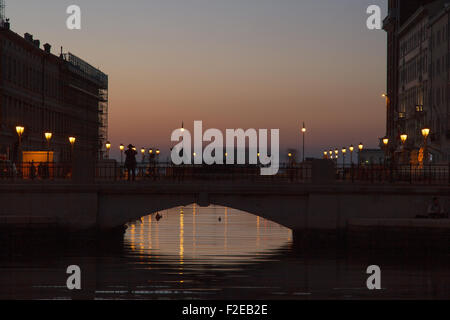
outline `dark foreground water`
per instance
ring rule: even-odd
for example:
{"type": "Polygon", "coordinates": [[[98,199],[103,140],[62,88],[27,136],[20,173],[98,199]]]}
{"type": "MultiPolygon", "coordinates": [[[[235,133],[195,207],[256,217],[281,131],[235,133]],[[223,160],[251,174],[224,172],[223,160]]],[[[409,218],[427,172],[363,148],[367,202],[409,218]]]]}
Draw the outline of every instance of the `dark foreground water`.
{"type": "Polygon", "coordinates": [[[95,241],[83,243],[65,239],[49,240],[44,237],[30,241],[13,240],[2,243],[0,259],[0,299],[244,299],[450,299],[450,259],[449,255],[426,252],[375,253],[367,252],[347,252],[329,244],[312,248],[306,251],[293,246],[291,231],[276,224],[255,216],[231,209],[219,207],[199,208],[194,205],[158,213],[163,217],[158,222],[153,214],[130,224],[122,242],[99,243],[95,241]],[[82,278],[82,291],[69,291],[66,286],[67,275],[66,270],[69,265],[81,266],[82,278]],[[380,265],[382,290],[371,291],[366,288],[367,266],[380,265]]]}

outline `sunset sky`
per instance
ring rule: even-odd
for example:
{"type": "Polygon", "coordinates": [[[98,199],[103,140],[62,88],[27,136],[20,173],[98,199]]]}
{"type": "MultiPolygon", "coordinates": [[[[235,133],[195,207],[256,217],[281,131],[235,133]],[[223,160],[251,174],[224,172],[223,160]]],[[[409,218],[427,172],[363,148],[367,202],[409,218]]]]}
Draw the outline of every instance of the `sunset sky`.
{"type": "Polygon", "coordinates": [[[30,32],[43,43],[50,42],[53,54],[59,54],[60,46],[86,60],[109,75],[110,95],[109,137],[116,153],[119,143],[158,147],[165,153],[171,144],[170,133],[184,122],[186,128],[192,128],[194,120],[203,120],[204,128],[279,128],[282,148],[299,148],[301,139],[299,127],[304,120],[307,126],[307,156],[320,156],[323,150],[362,142],[369,147],[377,147],[377,138],[385,134],[385,101],[380,97],[386,86],[386,33],[381,30],[370,31],[366,27],[366,8],[372,4],[380,5],[385,16],[387,0],[129,0],[125,1],[107,0],[6,0],[6,14],[11,20],[11,29],[20,34],[30,32]],[[73,3],[82,8],[82,31],[66,30],[66,8],[73,3]]]}

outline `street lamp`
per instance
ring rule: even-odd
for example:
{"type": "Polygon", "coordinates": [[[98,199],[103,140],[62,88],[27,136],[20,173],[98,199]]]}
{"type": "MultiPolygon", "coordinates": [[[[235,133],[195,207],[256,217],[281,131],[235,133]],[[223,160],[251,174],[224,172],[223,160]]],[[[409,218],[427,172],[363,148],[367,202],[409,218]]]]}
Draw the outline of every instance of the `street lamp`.
{"type": "Polygon", "coordinates": [[[47,142],[47,162],[49,162],[49,155],[50,145],[50,141],[52,138],[52,133],[50,132],[45,132],[44,135],[47,142]]]}
{"type": "Polygon", "coordinates": [[[303,146],[302,161],[303,163],[305,160],[305,134],[307,130],[306,129],[304,121],[303,124],[301,131],[302,133],[303,142],[303,146]]]}
{"type": "Polygon", "coordinates": [[[16,131],[18,135],[19,142],[18,147],[18,157],[19,157],[18,161],[21,162],[21,150],[22,136],[24,132],[25,128],[22,126],[16,126],[16,131]]]}
{"type": "Polygon", "coordinates": [[[400,138],[402,143],[402,148],[403,158],[404,162],[406,160],[405,157],[406,159],[405,152],[405,144],[408,138],[408,135],[407,134],[403,134],[399,136],[401,137],[400,138]]]}
{"type": "Polygon", "coordinates": [[[72,136],[68,138],[69,142],[71,146],[71,153],[70,157],[72,161],[73,159],[74,145],[76,141],[76,138],[72,136]]]}
{"type": "Polygon", "coordinates": [[[349,148],[350,152],[351,159],[351,163],[353,166],[353,154],[354,148],[352,144],[349,148]]]}
{"type": "Polygon", "coordinates": [[[342,148],[343,160],[343,168],[345,165],[345,156],[347,151],[345,147],[342,148]]]}
{"type": "Polygon", "coordinates": [[[145,147],[142,147],[141,149],[142,159],[142,163],[144,163],[145,159],[145,151],[146,153],[145,147]]]}
{"type": "Polygon", "coordinates": [[[324,151],[324,159],[328,159],[328,152],[326,151],[324,151]]]}
{"type": "Polygon", "coordinates": [[[329,153],[330,157],[330,159],[333,159],[333,151],[330,149],[329,153]]]}
{"type": "Polygon", "coordinates": [[[428,156],[427,143],[427,139],[430,133],[430,129],[429,128],[425,128],[423,129],[422,130],[422,134],[424,138],[424,159],[427,160],[423,162],[428,162],[428,156]]]}
{"type": "Polygon", "coordinates": [[[384,159],[385,165],[386,166],[387,159],[388,155],[389,148],[388,146],[389,142],[389,138],[386,137],[382,139],[382,140],[384,147],[385,151],[385,155],[384,159]]]}
{"type": "Polygon", "coordinates": [[[124,150],[125,148],[123,144],[120,144],[119,148],[121,153],[121,166],[123,163],[123,156],[124,150]]]}
{"type": "Polygon", "coordinates": [[[364,147],[363,143],[361,142],[358,146],[359,153],[358,154],[358,166],[361,162],[361,153],[364,147]]]}
{"type": "Polygon", "coordinates": [[[23,126],[16,126],[16,131],[19,137],[19,142],[20,142],[25,129],[23,126]]]}
{"type": "Polygon", "coordinates": [[[402,134],[400,137],[403,145],[404,145],[408,137],[408,135],[406,134],[402,134]]]}
{"type": "Polygon", "coordinates": [[[107,159],[109,159],[109,153],[111,148],[111,144],[108,140],[105,145],[107,153],[107,159]]]}

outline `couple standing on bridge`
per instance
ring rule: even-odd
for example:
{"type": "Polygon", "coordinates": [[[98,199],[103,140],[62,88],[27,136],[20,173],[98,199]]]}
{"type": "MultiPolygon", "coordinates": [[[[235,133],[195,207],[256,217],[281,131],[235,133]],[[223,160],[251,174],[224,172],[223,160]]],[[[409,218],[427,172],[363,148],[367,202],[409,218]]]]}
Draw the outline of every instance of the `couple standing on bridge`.
{"type": "Polygon", "coordinates": [[[137,162],[136,158],[137,152],[132,144],[129,144],[127,148],[128,148],[125,152],[126,157],[125,164],[125,168],[127,169],[128,175],[128,181],[135,181],[136,175],[137,162]]]}

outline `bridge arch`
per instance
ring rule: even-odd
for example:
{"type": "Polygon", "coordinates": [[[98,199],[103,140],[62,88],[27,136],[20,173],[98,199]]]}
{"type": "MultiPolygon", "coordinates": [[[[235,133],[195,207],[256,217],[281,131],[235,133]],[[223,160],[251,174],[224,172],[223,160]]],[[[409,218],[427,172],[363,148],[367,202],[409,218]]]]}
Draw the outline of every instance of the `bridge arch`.
{"type": "Polygon", "coordinates": [[[155,193],[147,193],[143,194],[137,193],[109,193],[99,194],[97,224],[102,229],[113,229],[124,225],[129,222],[156,212],[163,211],[176,207],[187,206],[194,203],[202,207],[206,207],[210,205],[216,205],[234,209],[258,216],[276,223],[293,230],[301,228],[306,221],[307,214],[307,197],[291,196],[287,195],[278,197],[258,194],[249,194],[245,195],[239,194],[220,194],[202,192],[198,193],[173,194],[155,193]]]}

